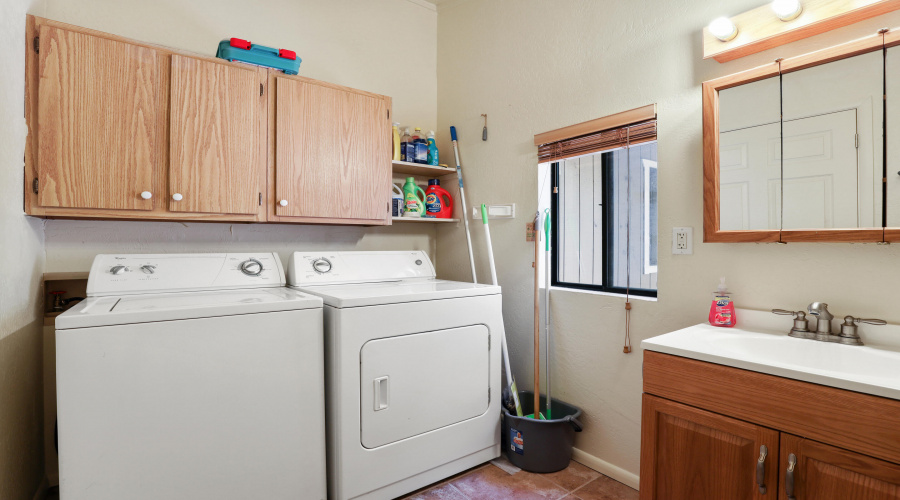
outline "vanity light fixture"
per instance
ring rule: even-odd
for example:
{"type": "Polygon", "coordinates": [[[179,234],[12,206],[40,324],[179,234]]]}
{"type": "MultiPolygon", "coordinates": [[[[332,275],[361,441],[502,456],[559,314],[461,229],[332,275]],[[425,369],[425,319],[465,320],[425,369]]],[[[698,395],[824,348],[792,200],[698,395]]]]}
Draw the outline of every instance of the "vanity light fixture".
{"type": "Polygon", "coordinates": [[[802,5],[800,0],[774,0],[772,3],[772,9],[779,19],[786,22],[797,18],[802,13],[802,5]]]}
{"type": "Polygon", "coordinates": [[[726,17],[720,17],[713,20],[708,27],[710,33],[722,42],[726,42],[732,40],[737,36],[738,30],[734,23],[726,17]]]}

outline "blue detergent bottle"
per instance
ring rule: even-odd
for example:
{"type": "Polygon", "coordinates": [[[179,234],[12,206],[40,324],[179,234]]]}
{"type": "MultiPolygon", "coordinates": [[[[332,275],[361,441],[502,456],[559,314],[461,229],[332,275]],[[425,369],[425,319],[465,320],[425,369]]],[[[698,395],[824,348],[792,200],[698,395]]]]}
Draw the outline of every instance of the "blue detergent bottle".
{"type": "Polygon", "coordinates": [[[439,164],[439,155],[434,136],[434,132],[433,130],[429,132],[427,140],[428,147],[427,160],[427,165],[438,166],[439,164]]]}

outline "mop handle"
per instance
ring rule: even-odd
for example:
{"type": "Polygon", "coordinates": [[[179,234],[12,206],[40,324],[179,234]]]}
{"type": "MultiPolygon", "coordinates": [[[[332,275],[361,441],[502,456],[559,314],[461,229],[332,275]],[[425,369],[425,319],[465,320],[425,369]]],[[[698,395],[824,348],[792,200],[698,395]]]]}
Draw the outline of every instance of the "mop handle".
{"type": "Polygon", "coordinates": [[[545,257],[545,338],[546,350],[545,354],[546,360],[545,364],[546,376],[546,397],[547,419],[552,419],[551,377],[550,363],[551,359],[550,315],[551,259],[551,249],[550,245],[551,227],[550,210],[545,208],[544,215],[545,257]]]}
{"type": "Polygon", "coordinates": [[[454,125],[450,127],[452,143],[456,161],[456,168],[458,179],[460,194],[460,199],[461,203],[467,243],[472,277],[473,283],[477,283],[474,255],[473,251],[469,226],[467,209],[461,165],[459,158],[457,133],[454,125]]]}
{"type": "Polygon", "coordinates": [[[485,204],[481,204],[482,221],[484,226],[486,239],[486,243],[489,261],[489,265],[491,274],[492,284],[496,286],[498,282],[492,248],[492,242],[489,229],[487,208],[485,204]]]}
{"type": "MultiPolygon", "coordinates": [[[[516,408],[517,416],[523,416],[521,409],[521,403],[518,396],[515,381],[512,375],[506,337],[505,328],[501,331],[501,345],[502,355],[507,382],[511,394],[516,408]]],[[[482,220],[485,232],[489,262],[493,285],[497,287],[498,283],[496,272],[495,263],[493,256],[492,246],[486,204],[481,205],[482,220]]]]}

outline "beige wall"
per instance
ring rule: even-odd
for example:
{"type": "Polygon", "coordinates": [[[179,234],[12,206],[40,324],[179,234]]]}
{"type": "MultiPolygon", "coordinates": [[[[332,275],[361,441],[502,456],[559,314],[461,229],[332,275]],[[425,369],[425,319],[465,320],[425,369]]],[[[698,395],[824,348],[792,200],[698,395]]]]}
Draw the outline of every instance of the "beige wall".
{"type": "MultiPolygon", "coordinates": [[[[416,0],[330,1],[269,0],[264,2],[240,0],[155,1],[85,0],[46,0],[39,14],[48,18],[140,40],[213,55],[220,40],[234,36],[265,45],[294,49],[302,60],[300,75],[392,96],[395,120],[428,129],[436,125],[436,13],[433,5],[416,0]],[[413,50],[419,59],[410,61],[413,50]]],[[[327,227],[284,225],[83,221],[47,220],[47,266],[50,271],[87,271],[95,254],[102,252],[173,252],[277,250],[285,260],[291,250],[332,249],[422,249],[434,256],[434,229],[400,224],[391,228],[327,227]]]]}
{"type": "Polygon", "coordinates": [[[24,118],[24,18],[32,0],[7,0],[0,3],[0,83],[0,261],[2,265],[0,272],[0,499],[26,499],[32,497],[42,480],[41,416],[41,345],[40,278],[44,265],[43,222],[24,216],[22,174],[26,128],[24,118]]]}
{"type": "MultiPolygon", "coordinates": [[[[517,202],[518,219],[492,223],[492,237],[504,293],[504,310],[513,366],[520,387],[531,387],[532,285],[532,247],[524,241],[524,224],[532,218],[537,205],[538,178],[533,134],[652,103],[659,104],[659,302],[635,301],[632,313],[632,342],[705,321],[718,276],[727,276],[738,306],[750,308],[799,308],[816,299],[830,303],[836,314],[863,314],[900,322],[900,310],[891,306],[900,277],[900,247],[869,244],[702,244],[701,81],[867,35],[884,26],[900,26],[900,14],[889,15],[726,64],[702,60],[700,29],[716,16],[736,14],[763,4],[764,0],[686,1],[639,0],[628,2],[509,0],[447,0],[438,9],[438,123],[445,144],[450,124],[458,127],[469,204],[517,202]],[[694,255],[670,255],[672,226],[694,227],[694,255]],[[490,140],[481,142],[481,113],[489,114],[490,140]]],[[[622,354],[624,307],[621,298],[557,290],[551,297],[556,346],[552,370],[555,396],[584,408],[586,429],[577,438],[576,447],[598,459],[593,465],[604,466],[632,483],[639,471],[641,351],[622,354]]],[[[460,228],[449,227],[438,230],[439,273],[450,279],[467,279],[469,274],[460,228]]],[[[480,276],[488,276],[480,226],[474,229],[480,276]]]]}

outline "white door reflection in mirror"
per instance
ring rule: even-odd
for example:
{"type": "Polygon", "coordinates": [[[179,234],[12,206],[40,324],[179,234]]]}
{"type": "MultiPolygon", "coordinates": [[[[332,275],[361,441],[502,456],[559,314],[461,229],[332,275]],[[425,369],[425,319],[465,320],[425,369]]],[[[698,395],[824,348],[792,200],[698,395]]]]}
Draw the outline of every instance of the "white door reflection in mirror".
{"type": "Polygon", "coordinates": [[[873,228],[882,226],[882,134],[883,54],[877,51],[785,74],[782,81],[784,133],[783,198],[782,229],[873,228]]]}
{"type": "Polygon", "coordinates": [[[780,228],[779,213],[780,207],[776,196],[780,196],[781,171],[779,154],[780,140],[780,127],[778,123],[771,123],[720,133],[720,230],[754,230],[767,229],[776,230],[780,228]]]}
{"type": "Polygon", "coordinates": [[[887,48],[885,59],[886,74],[885,78],[888,125],[886,132],[887,154],[886,185],[887,196],[886,201],[886,227],[900,228],[900,121],[900,69],[900,47],[887,48]]]}
{"type": "Polygon", "coordinates": [[[780,92],[779,79],[775,77],[719,91],[719,190],[720,206],[719,229],[724,231],[735,230],[779,230],[780,218],[774,194],[780,193],[781,172],[779,160],[776,156],[780,145],[780,92]]]}
{"type": "Polygon", "coordinates": [[[858,207],[872,207],[871,190],[867,202],[859,198],[857,164],[856,131],[856,109],[787,121],[784,124],[784,139],[783,186],[784,194],[783,229],[826,228],[849,228],[860,227],[858,207]]]}

